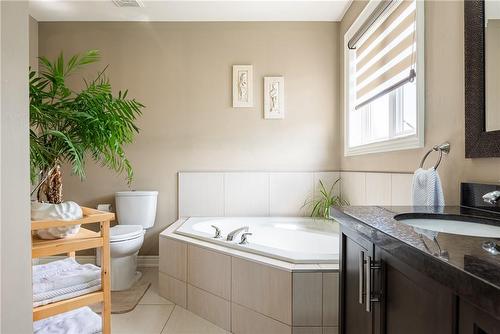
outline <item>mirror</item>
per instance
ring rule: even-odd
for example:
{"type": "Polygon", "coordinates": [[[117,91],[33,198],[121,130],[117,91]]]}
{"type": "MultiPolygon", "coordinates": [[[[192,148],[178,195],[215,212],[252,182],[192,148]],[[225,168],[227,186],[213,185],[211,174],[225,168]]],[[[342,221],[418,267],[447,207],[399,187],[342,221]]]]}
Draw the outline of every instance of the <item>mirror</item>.
{"type": "Polygon", "coordinates": [[[485,36],[485,96],[486,100],[485,111],[485,128],[486,132],[491,131],[500,130],[500,1],[485,1],[485,20],[484,24],[485,36]]]}
{"type": "Polygon", "coordinates": [[[465,158],[500,157],[500,1],[492,0],[469,0],[464,2],[464,30],[465,72],[465,158]]]}

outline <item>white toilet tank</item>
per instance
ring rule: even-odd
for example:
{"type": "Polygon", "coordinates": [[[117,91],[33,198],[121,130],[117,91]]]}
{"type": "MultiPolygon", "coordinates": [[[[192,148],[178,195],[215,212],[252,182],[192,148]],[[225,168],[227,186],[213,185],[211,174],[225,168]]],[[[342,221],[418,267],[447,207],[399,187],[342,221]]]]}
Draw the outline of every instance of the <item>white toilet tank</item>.
{"type": "Polygon", "coordinates": [[[142,225],[144,229],[148,229],[152,227],[155,222],[157,203],[158,191],[123,191],[115,193],[117,221],[121,225],[142,225]]]}

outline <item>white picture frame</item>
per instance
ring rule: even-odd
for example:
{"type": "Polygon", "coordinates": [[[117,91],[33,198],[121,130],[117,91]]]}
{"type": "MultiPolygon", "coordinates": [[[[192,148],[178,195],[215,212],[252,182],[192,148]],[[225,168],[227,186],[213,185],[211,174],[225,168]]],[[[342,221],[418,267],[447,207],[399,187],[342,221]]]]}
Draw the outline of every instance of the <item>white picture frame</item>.
{"type": "Polygon", "coordinates": [[[284,119],[285,114],[284,83],[284,77],[280,76],[274,77],[264,77],[264,119],[284,119]]]}
{"type": "Polygon", "coordinates": [[[233,108],[244,108],[253,107],[253,65],[233,65],[233,82],[232,84],[233,108]]]}

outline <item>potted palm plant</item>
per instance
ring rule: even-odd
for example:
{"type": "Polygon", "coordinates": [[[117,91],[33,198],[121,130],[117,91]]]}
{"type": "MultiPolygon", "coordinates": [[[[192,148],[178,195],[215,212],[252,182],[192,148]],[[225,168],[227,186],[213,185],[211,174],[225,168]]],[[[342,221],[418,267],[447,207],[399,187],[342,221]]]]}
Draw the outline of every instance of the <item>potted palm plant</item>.
{"type": "MultiPolygon", "coordinates": [[[[54,218],[68,219],[80,213],[71,203],[63,203],[62,179],[61,164],[68,164],[74,173],[84,180],[85,176],[85,162],[88,158],[119,173],[126,173],[127,183],[131,183],[133,176],[132,167],[125,154],[124,145],[132,142],[134,136],[139,130],[135,123],[137,117],[141,114],[142,104],[134,99],[128,98],[126,91],[113,94],[111,85],[105,73],[107,67],[100,71],[93,80],[85,81],[81,90],[73,90],[67,84],[67,79],[86,66],[100,60],[99,51],[92,50],[80,55],[74,55],[66,61],[62,53],[53,61],[40,57],[40,69],[38,73],[30,69],[29,78],[30,112],[30,166],[32,183],[39,182],[34,191],[37,200],[32,207],[33,219],[54,218]],[[43,194],[45,202],[41,203],[43,194]]],[[[65,231],[56,231],[52,237],[65,237],[65,231]]]]}

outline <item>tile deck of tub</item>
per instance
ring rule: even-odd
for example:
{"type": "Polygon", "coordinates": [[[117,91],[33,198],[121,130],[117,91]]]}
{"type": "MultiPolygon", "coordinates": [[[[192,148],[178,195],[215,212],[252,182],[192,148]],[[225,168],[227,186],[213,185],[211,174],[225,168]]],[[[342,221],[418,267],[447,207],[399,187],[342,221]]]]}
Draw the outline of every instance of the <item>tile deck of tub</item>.
{"type": "Polygon", "coordinates": [[[139,333],[144,334],[224,334],[229,333],[204,319],[160,296],[158,286],[158,268],[138,268],[143,274],[145,279],[151,282],[151,286],[134,310],[128,313],[112,315],[112,334],[135,334],[139,333]]]}

